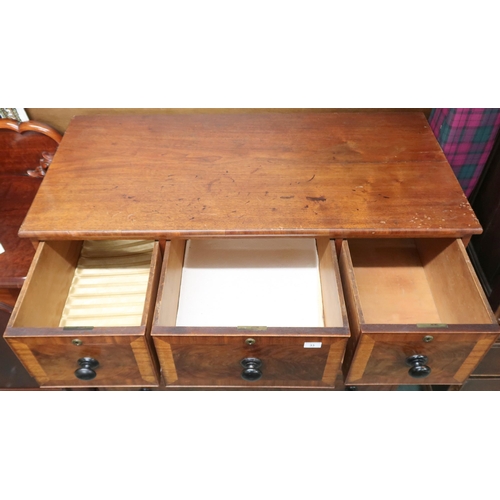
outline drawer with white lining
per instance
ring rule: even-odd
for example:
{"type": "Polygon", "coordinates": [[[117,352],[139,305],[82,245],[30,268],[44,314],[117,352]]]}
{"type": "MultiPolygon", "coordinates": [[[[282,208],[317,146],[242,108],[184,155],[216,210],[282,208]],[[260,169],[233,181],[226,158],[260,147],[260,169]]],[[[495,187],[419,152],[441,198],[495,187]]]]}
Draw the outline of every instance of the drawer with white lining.
{"type": "Polygon", "coordinates": [[[210,238],[167,241],[152,331],[165,385],[173,387],[285,387],[332,388],[340,368],[349,331],[334,242],[326,238],[210,238]]]}

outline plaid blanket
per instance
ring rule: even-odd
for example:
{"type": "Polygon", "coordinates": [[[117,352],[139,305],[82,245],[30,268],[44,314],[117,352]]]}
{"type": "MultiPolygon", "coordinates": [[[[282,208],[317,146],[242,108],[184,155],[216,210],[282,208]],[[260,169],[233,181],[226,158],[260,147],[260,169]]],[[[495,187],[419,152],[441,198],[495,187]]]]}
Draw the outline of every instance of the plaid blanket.
{"type": "Polygon", "coordinates": [[[490,153],[500,126],[500,109],[492,108],[433,108],[429,117],[429,123],[448,161],[452,167],[466,195],[470,196],[479,178],[490,153]]]}

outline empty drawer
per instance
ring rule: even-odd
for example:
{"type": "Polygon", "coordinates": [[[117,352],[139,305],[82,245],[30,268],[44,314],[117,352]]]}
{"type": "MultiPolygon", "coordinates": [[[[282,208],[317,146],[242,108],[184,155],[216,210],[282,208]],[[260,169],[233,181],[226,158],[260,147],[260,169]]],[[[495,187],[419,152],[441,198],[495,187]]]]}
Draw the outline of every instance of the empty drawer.
{"type": "Polygon", "coordinates": [[[468,258],[461,240],[437,239],[362,239],[343,241],[340,262],[341,271],[352,334],[352,338],[347,348],[344,369],[347,384],[434,384],[459,385],[463,383],[494,342],[499,332],[499,328],[468,258]]]}

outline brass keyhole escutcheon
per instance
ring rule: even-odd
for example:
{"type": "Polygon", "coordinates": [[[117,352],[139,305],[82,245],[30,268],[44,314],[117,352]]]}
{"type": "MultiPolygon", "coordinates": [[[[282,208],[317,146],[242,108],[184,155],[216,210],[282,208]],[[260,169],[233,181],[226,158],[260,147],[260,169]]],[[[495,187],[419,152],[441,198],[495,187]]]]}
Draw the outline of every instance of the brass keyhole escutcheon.
{"type": "Polygon", "coordinates": [[[427,343],[433,341],[434,337],[430,335],[426,335],[425,337],[424,335],[423,341],[427,343]]]}
{"type": "Polygon", "coordinates": [[[256,340],[252,338],[247,338],[245,341],[246,344],[250,346],[254,345],[256,342],[256,340]]]}
{"type": "Polygon", "coordinates": [[[73,345],[78,346],[82,345],[84,343],[79,339],[73,339],[72,342],[73,345]]]}

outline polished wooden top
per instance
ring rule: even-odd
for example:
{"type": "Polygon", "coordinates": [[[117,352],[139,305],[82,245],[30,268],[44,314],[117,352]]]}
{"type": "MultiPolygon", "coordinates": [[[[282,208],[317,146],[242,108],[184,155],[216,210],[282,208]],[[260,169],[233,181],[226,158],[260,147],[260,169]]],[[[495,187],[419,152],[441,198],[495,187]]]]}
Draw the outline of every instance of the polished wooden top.
{"type": "Polygon", "coordinates": [[[71,122],[42,185],[20,230],[20,236],[41,239],[167,238],[236,235],[280,235],[350,237],[460,237],[481,232],[481,228],[423,114],[415,112],[370,113],[224,114],[130,116],[77,116],[71,122]]]}

